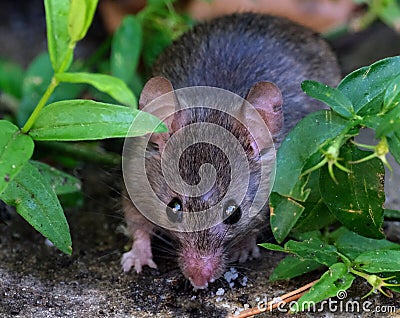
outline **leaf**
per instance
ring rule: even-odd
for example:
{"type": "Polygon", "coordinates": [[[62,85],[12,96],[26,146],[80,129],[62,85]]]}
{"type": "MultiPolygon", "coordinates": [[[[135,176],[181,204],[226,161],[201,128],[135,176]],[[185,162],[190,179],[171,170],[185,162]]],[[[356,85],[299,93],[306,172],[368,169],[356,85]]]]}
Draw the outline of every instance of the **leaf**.
{"type": "Polygon", "coordinates": [[[84,140],[91,140],[109,138],[123,138],[129,136],[139,136],[153,132],[163,132],[167,131],[166,126],[156,117],[148,113],[122,106],[97,102],[89,100],[68,100],[57,102],[49,105],[42,110],[29,133],[34,140],[57,140],[61,141],[84,140]]]}
{"type": "Polygon", "coordinates": [[[327,244],[321,240],[316,238],[310,238],[310,239],[302,241],[304,242],[288,241],[285,245],[285,250],[297,255],[299,257],[303,259],[307,259],[312,260],[319,263],[323,265],[330,266],[337,262],[337,249],[332,245],[327,244]]]}
{"type": "Polygon", "coordinates": [[[80,72],[78,73],[66,73],[56,74],[56,77],[59,81],[73,83],[85,83],[89,84],[93,86],[99,90],[105,92],[119,102],[123,104],[132,106],[136,107],[137,102],[135,97],[131,91],[123,81],[115,77],[103,74],[96,74],[80,72]]]}
{"type": "Polygon", "coordinates": [[[343,229],[343,234],[336,238],[335,245],[340,252],[352,260],[353,260],[362,253],[375,250],[400,249],[400,245],[383,239],[379,240],[364,237],[357,234],[344,228],[343,229]]]}
{"type": "Polygon", "coordinates": [[[53,242],[58,249],[67,254],[71,254],[72,250],[71,246],[72,244],[68,224],[56,195],[47,181],[32,164],[26,163],[22,168],[19,173],[9,185],[5,191],[0,195],[1,199],[9,205],[15,206],[18,213],[39,232],[53,242]]]}
{"type": "Polygon", "coordinates": [[[371,152],[362,151],[353,145],[344,145],[341,149],[340,155],[346,163],[345,166],[352,172],[348,173],[335,169],[335,174],[338,184],[335,183],[329,175],[328,169],[325,166],[320,172],[320,192],[325,203],[333,215],[346,227],[350,230],[367,237],[374,238],[383,238],[382,230],[383,218],[383,205],[385,198],[383,186],[384,168],[380,160],[376,158],[368,161],[356,164],[348,164],[347,161],[355,161],[364,157],[371,152]]]}
{"type": "MultiPolygon", "coordinates": [[[[49,56],[48,54],[42,54],[37,57],[30,65],[26,73],[23,84],[23,97],[17,113],[17,120],[19,125],[22,126],[31,114],[50,83],[51,79],[53,75],[53,71],[49,56]]],[[[51,97],[49,98],[48,103],[69,98],[75,98],[79,95],[83,88],[82,85],[71,84],[65,83],[61,83],[55,90],[51,97]]]]}
{"type": "Polygon", "coordinates": [[[61,195],[66,194],[78,192],[81,190],[81,184],[80,180],[68,174],[46,164],[41,162],[32,160],[30,163],[37,168],[39,172],[47,181],[50,185],[53,190],[57,195],[61,195]]]}
{"type": "Polygon", "coordinates": [[[286,137],[277,152],[277,168],[273,191],[278,193],[282,196],[289,197],[295,200],[301,201],[305,201],[309,194],[309,189],[305,189],[308,178],[305,176],[301,177],[305,165],[310,157],[314,154],[320,151],[321,146],[328,141],[332,140],[342,133],[346,131],[348,126],[348,121],[332,112],[327,110],[322,110],[313,113],[302,119],[286,137]]]}
{"type": "Polygon", "coordinates": [[[362,115],[365,113],[371,113],[371,109],[375,110],[373,113],[380,110],[386,88],[389,83],[400,74],[400,56],[390,57],[379,61],[369,66],[361,68],[349,74],[342,80],[338,86],[338,88],[343,94],[347,96],[352,103],[355,111],[358,115],[362,115]]]}
{"type": "Polygon", "coordinates": [[[305,294],[295,303],[291,307],[291,312],[297,312],[302,311],[307,309],[310,305],[315,304],[325,299],[332,297],[338,296],[340,292],[346,290],[351,286],[353,281],[355,277],[348,273],[347,267],[342,263],[336,263],[331,266],[328,271],[324,273],[316,284],[311,287],[309,292],[305,294]]]}
{"type": "Polygon", "coordinates": [[[387,112],[392,109],[398,106],[400,102],[400,76],[397,76],[388,86],[386,89],[384,99],[384,105],[382,111],[383,112],[387,112]]]}
{"type": "Polygon", "coordinates": [[[351,102],[342,92],[337,89],[315,81],[307,80],[302,82],[301,86],[304,92],[308,95],[323,102],[332,108],[333,111],[346,118],[350,118],[354,117],[355,113],[351,102]]]}
{"type": "Polygon", "coordinates": [[[379,250],[375,251],[369,251],[361,254],[354,260],[354,264],[360,269],[369,273],[395,272],[400,271],[400,250],[379,250]]]}
{"type": "Polygon", "coordinates": [[[141,24],[135,16],[126,16],[123,20],[120,27],[117,30],[113,37],[111,47],[111,53],[110,62],[111,74],[121,79],[126,83],[130,83],[132,80],[138,65],[142,44],[142,31],[141,24]]]}
{"type": "Polygon", "coordinates": [[[48,51],[49,51],[51,62],[54,71],[59,71],[66,58],[67,60],[65,65],[67,70],[72,61],[72,54],[70,57],[66,57],[67,55],[70,38],[68,32],[68,17],[70,10],[70,0],[44,0],[46,16],[48,51]]]}
{"type": "Polygon", "coordinates": [[[275,251],[286,252],[287,252],[284,248],[276,244],[268,243],[260,243],[262,244],[257,244],[260,246],[269,250],[275,251]]]}
{"type": "Polygon", "coordinates": [[[387,141],[388,141],[390,153],[391,153],[399,165],[400,163],[400,132],[395,132],[391,137],[387,137],[387,141]]]}
{"type": "Polygon", "coordinates": [[[33,153],[34,145],[32,138],[27,135],[21,133],[19,129],[9,121],[4,120],[0,120],[0,189],[0,193],[4,191],[31,157],[33,153]]]}
{"type": "Polygon", "coordinates": [[[282,242],[294,226],[304,211],[304,207],[301,202],[305,202],[310,194],[310,187],[307,185],[310,175],[302,176],[303,169],[316,154],[319,159],[320,147],[348,130],[348,121],[332,112],[333,111],[322,110],[313,113],[302,119],[286,137],[277,152],[277,167],[275,180],[270,198],[271,215],[270,218],[271,227],[275,238],[278,242],[282,242]]]}
{"type": "Polygon", "coordinates": [[[71,6],[68,17],[68,33],[70,37],[72,42],[77,42],[84,38],[92,22],[97,5],[98,0],[71,0],[71,6]]]}
{"type": "Polygon", "coordinates": [[[14,62],[4,60],[0,60],[0,90],[19,99],[22,97],[22,85],[24,77],[24,72],[22,68],[18,64],[12,63],[14,62]]]}
{"type": "Polygon", "coordinates": [[[281,196],[274,192],[272,192],[269,199],[270,209],[270,221],[271,229],[275,238],[278,243],[281,243],[286,237],[297,222],[301,215],[304,210],[303,206],[294,200],[290,198],[281,196]]]}
{"type": "Polygon", "coordinates": [[[385,209],[384,212],[384,216],[385,218],[396,219],[400,220],[400,210],[385,209]]]}
{"type": "Polygon", "coordinates": [[[287,256],[276,266],[273,272],[269,278],[270,282],[281,280],[290,279],[299,276],[317,269],[322,265],[312,260],[301,259],[295,256],[287,256]]]}

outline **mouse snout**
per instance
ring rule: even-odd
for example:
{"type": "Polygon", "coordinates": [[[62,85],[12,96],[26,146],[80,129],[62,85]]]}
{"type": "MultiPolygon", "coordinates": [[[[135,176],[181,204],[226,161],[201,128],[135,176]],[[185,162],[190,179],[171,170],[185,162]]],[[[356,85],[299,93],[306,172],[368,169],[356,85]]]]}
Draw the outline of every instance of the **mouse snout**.
{"type": "Polygon", "coordinates": [[[200,253],[197,251],[185,251],[185,253],[181,255],[180,259],[181,261],[181,268],[183,273],[186,278],[190,281],[194,288],[199,289],[204,289],[208,287],[208,283],[213,281],[221,276],[225,269],[225,262],[223,256],[222,251],[214,251],[210,253],[200,253]]]}

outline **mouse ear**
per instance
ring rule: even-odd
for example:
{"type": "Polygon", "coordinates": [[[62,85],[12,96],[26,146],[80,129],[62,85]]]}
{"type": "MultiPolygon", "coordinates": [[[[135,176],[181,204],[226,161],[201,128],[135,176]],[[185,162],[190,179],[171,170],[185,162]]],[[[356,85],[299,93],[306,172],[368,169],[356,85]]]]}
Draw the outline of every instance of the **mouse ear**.
{"type": "Polygon", "coordinates": [[[162,120],[166,125],[169,131],[170,132],[154,134],[150,137],[150,141],[158,145],[161,152],[166,142],[172,133],[178,129],[176,115],[176,111],[178,103],[174,91],[172,84],[169,80],[163,77],[153,77],[146,83],[141,93],[139,101],[139,109],[148,112],[162,120]],[[152,103],[155,99],[159,99],[156,102],[152,103]]]}
{"type": "Polygon", "coordinates": [[[269,146],[269,144],[265,137],[265,125],[266,125],[274,141],[279,135],[283,126],[283,113],[282,109],[283,99],[280,89],[274,84],[270,82],[259,82],[252,87],[249,92],[246,99],[257,111],[260,116],[258,116],[255,112],[245,108],[245,113],[244,120],[246,123],[247,127],[251,127],[251,131],[255,140],[259,152],[269,146]]]}

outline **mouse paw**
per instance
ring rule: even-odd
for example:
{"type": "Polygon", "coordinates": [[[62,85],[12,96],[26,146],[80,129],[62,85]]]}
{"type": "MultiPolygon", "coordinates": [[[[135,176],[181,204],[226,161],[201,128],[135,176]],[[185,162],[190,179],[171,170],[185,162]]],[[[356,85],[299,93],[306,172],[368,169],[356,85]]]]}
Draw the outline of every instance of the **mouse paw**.
{"type": "Polygon", "coordinates": [[[229,260],[232,262],[239,261],[239,263],[242,263],[248,260],[250,260],[254,258],[258,258],[260,256],[260,252],[259,248],[256,243],[256,237],[252,237],[246,241],[241,242],[238,246],[234,247],[237,249],[232,255],[229,260]]]}
{"type": "Polygon", "coordinates": [[[138,274],[142,271],[142,267],[147,265],[148,266],[155,269],[158,267],[153,260],[153,258],[151,250],[150,241],[148,242],[135,241],[130,251],[123,254],[121,261],[121,264],[124,272],[129,272],[133,266],[138,274]]]}

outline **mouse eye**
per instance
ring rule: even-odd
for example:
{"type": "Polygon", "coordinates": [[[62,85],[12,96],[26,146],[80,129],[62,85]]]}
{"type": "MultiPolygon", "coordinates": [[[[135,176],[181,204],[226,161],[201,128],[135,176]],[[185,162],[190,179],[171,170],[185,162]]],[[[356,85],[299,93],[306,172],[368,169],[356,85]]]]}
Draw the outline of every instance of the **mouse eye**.
{"type": "Polygon", "coordinates": [[[174,223],[180,223],[182,222],[183,214],[182,204],[181,200],[177,198],[173,198],[169,204],[167,206],[166,210],[167,216],[170,221],[174,223]]]}
{"type": "Polygon", "coordinates": [[[238,222],[240,219],[242,215],[242,212],[240,206],[239,206],[234,202],[231,201],[230,203],[229,201],[224,210],[225,218],[223,222],[223,223],[228,225],[232,225],[238,222]]]}

